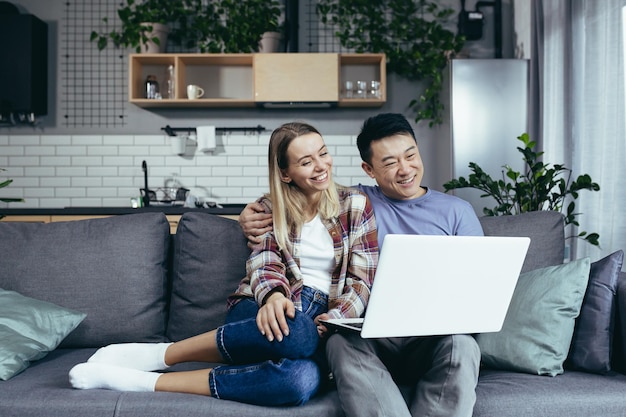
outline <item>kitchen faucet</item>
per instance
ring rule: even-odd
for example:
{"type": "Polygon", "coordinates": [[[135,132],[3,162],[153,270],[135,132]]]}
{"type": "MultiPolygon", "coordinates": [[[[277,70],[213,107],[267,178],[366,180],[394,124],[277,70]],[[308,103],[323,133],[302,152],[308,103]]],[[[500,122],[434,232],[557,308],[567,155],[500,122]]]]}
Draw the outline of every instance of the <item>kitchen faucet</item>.
{"type": "Polygon", "coordinates": [[[148,187],[148,181],[147,164],[145,160],[142,163],[142,168],[144,175],[144,185],[143,206],[147,208],[150,204],[150,197],[149,195],[150,191],[148,187]]]}

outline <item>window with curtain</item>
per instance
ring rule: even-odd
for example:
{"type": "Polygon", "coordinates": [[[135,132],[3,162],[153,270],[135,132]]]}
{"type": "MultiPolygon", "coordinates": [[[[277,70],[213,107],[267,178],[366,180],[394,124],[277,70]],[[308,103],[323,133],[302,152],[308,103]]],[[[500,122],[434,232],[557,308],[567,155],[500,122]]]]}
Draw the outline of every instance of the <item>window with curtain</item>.
{"type": "Polygon", "coordinates": [[[576,211],[583,214],[579,215],[580,228],[569,232],[576,233],[581,230],[600,233],[600,247],[595,247],[579,239],[570,239],[572,258],[589,257],[594,261],[619,249],[626,249],[626,217],[623,210],[626,205],[626,151],[625,53],[624,38],[626,17],[622,19],[622,10],[626,5],[626,0],[534,0],[534,41],[533,59],[538,67],[538,79],[533,83],[537,88],[534,106],[537,123],[535,129],[545,152],[544,161],[551,163],[562,163],[573,169],[574,176],[586,173],[601,187],[599,192],[582,191],[576,201],[576,211]]]}

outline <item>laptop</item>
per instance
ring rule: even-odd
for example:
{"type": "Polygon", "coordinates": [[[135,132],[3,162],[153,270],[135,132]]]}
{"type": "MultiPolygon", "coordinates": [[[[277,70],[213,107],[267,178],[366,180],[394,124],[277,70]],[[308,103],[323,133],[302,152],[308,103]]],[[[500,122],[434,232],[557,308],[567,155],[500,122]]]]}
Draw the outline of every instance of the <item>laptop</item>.
{"type": "Polygon", "coordinates": [[[325,321],[329,330],[356,331],[364,338],[423,336],[496,332],[501,329],[530,243],[530,237],[459,236],[387,234],[384,239],[370,297],[364,318],[348,319],[332,319],[325,321]]]}

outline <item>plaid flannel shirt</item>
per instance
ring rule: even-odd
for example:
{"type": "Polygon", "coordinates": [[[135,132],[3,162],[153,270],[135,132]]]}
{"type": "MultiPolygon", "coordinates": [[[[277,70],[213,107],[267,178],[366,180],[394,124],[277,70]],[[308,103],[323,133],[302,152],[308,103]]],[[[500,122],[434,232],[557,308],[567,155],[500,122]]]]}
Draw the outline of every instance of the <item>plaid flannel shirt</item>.
{"type": "MultiPolygon", "coordinates": [[[[368,301],[378,259],[378,250],[377,235],[373,210],[366,196],[356,189],[339,187],[340,215],[333,219],[321,219],[332,238],[334,250],[335,266],[331,279],[328,315],[334,318],[344,318],[360,317],[364,312],[368,301]]],[[[254,297],[260,307],[270,292],[278,289],[291,299],[297,309],[301,310],[301,293],[303,285],[303,278],[299,267],[301,246],[300,236],[291,231],[286,249],[279,250],[273,232],[265,233],[262,242],[255,247],[247,262],[247,276],[241,281],[237,291],[228,299],[229,309],[243,297],[254,297]]],[[[261,198],[260,202],[270,209],[269,199],[261,198]]]]}

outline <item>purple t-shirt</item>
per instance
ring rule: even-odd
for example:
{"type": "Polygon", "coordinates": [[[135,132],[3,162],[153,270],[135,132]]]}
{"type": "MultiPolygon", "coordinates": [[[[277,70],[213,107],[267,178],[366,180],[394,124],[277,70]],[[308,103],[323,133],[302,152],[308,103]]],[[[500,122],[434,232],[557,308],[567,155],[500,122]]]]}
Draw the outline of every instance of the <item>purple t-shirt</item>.
{"type": "Polygon", "coordinates": [[[378,186],[370,186],[359,184],[357,187],[368,196],[373,207],[378,231],[378,240],[380,248],[386,234],[454,235],[482,236],[484,234],[480,223],[473,208],[468,202],[457,197],[426,188],[426,193],[420,197],[408,200],[398,200],[387,197],[383,194],[378,186]]]}

